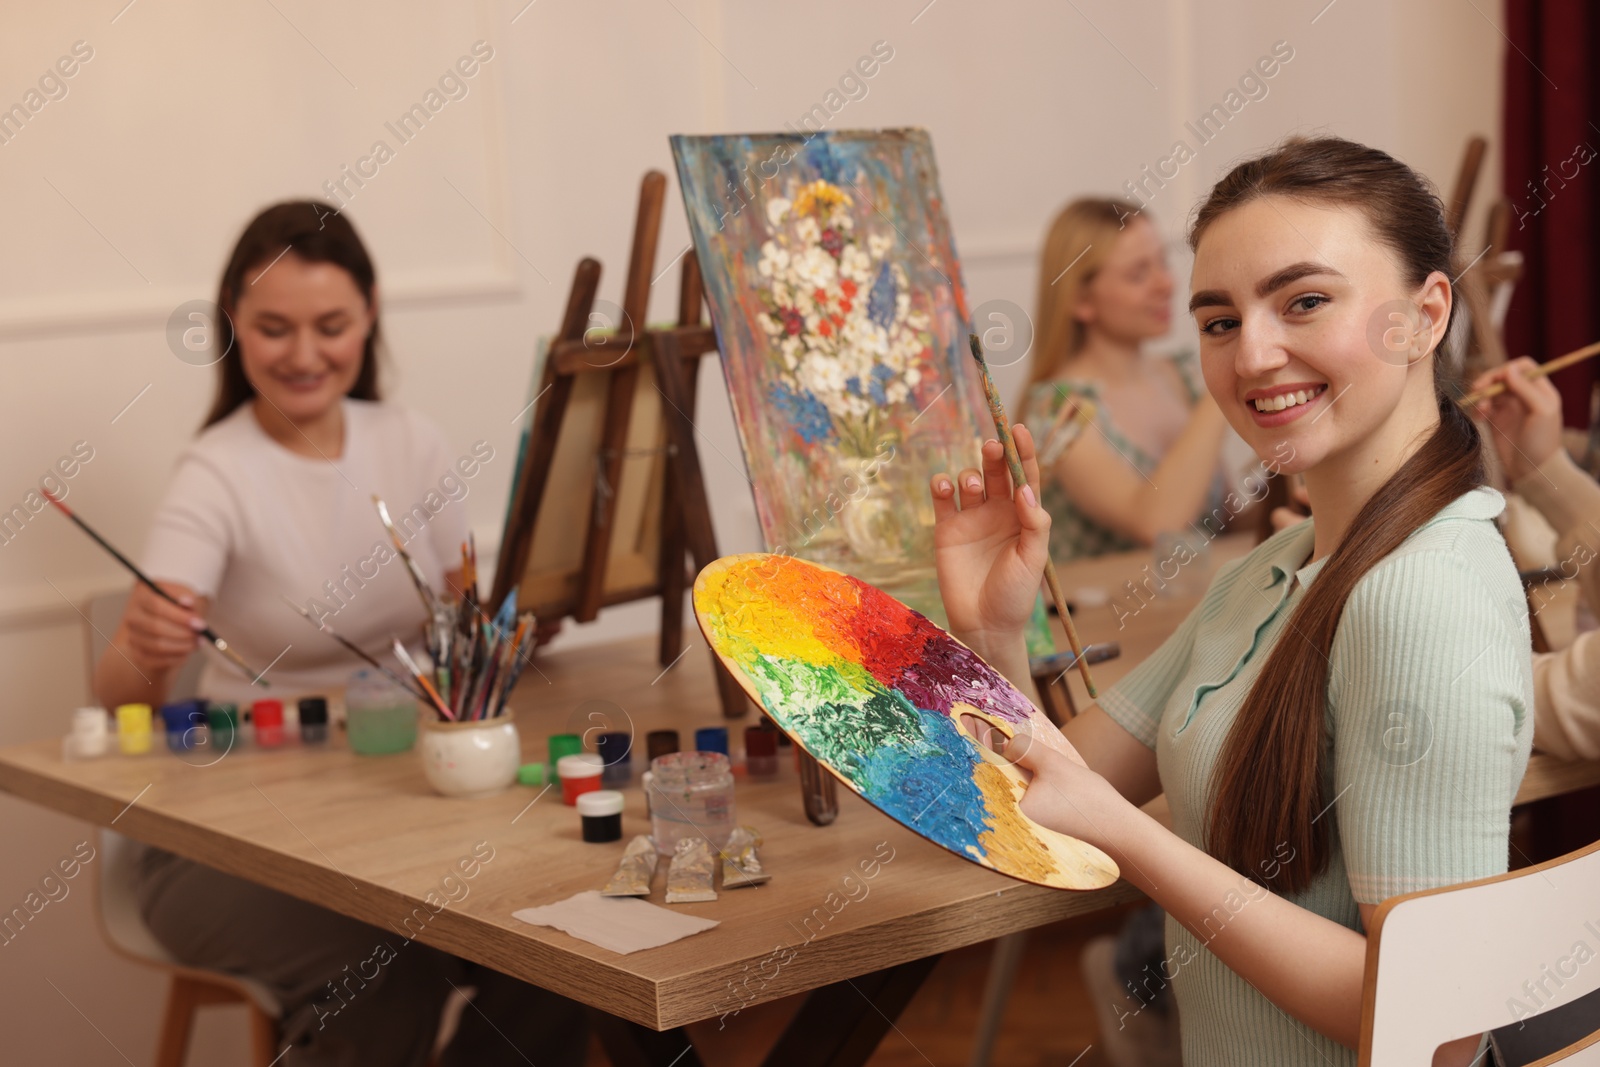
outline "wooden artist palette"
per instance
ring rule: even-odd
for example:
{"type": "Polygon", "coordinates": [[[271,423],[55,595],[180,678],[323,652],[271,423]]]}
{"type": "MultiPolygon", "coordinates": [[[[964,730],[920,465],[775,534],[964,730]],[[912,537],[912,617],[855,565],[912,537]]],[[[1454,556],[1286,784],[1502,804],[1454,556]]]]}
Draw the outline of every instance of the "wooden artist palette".
{"type": "Polygon", "coordinates": [[[960,720],[963,713],[987,721],[1008,736],[1025,722],[1041,742],[1068,749],[1056,728],[1014,686],[975,653],[924,616],[863,581],[820,565],[783,555],[751,554],[725,557],[705,567],[694,584],[694,608],[703,633],[724,664],[783,731],[853,791],[913,831],[968,860],[1023,881],[1058,888],[1084,890],[1105,887],[1120,877],[1116,864],[1097,848],[1034,823],[1017,806],[1026,787],[1023,773],[971,737],[960,720]]]}

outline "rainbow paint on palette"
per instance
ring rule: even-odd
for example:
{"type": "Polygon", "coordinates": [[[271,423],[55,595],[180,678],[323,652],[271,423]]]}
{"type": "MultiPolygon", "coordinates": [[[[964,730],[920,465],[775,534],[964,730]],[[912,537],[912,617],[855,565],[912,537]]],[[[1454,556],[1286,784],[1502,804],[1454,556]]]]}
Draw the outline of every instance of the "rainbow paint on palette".
{"type": "Polygon", "coordinates": [[[1043,742],[1063,746],[1057,731],[1018,690],[976,654],[918,612],[860,579],[794,557],[755,553],[719,559],[700,573],[693,592],[696,615],[709,643],[747,691],[789,735],[855,792],[907,827],[968,860],[1028,882],[1072,889],[1101,888],[1119,877],[1115,864],[1098,849],[1035,824],[1017,807],[1025,787],[1020,772],[969,738],[958,719],[964,712],[988,720],[1007,733],[1030,728],[1043,742]]]}

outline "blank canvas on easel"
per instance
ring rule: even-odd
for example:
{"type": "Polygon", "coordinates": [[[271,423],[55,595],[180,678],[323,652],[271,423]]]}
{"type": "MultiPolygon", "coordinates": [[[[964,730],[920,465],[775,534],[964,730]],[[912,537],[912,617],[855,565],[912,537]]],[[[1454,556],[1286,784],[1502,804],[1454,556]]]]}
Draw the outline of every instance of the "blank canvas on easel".
{"type": "MultiPolygon", "coordinates": [[[[562,506],[542,509],[537,518],[527,564],[520,577],[519,605],[546,620],[573,614],[580,597],[590,515],[603,486],[618,495],[603,586],[603,599],[612,603],[639,598],[637,592],[658,585],[666,432],[653,366],[639,366],[621,476],[614,487],[599,476],[599,458],[610,375],[601,372],[582,375],[575,380],[548,477],[546,497],[562,506]]],[[[534,395],[542,385],[549,338],[540,338],[533,373],[534,395]]],[[[530,405],[523,426],[524,450],[531,435],[537,405],[530,405]]]]}

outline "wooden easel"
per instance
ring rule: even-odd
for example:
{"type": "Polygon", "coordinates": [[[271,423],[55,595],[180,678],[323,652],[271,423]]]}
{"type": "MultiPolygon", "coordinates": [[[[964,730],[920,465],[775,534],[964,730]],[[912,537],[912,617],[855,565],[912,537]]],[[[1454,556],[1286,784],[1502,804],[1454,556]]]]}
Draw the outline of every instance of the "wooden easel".
{"type": "MultiPolygon", "coordinates": [[[[614,332],[590,336],[588,327],[600,280],[601,264],[589,256],[578,262],[560,330],[546,353],[528,449],[517,475],[491,602],[498,603],[527,570],[561,432],[579,379],[586,375],[607,374],[605,410],[595,462],[596,490],[588,521],[575,596],[556,605],[538,605],[541,642],[550,640],[567,614],[579,622],[593,621],[603,607],[659,595],[662,606],[659,660],[664,668],[675,663],[682,653],[684,598],[690,586],[684,556],[691,555],[696,573],[718,556],[692,418],[700,357],[717,349],[715,330],[702,322],[703,290],[696,257],[691,250],[682,261],[678,321],[670,328],[644,329],[666,187],[665,175],[652,169],[642,180],[620,322],[614,332]],[[652,369],[661,400],[667,440],[660,504],[659,561],[652,580],[621,588],[608,588],[607,577],[624,460],[642,370],[652,369]]],[[[747,697],[711,652],[724,716],[736,719],[748,711],[747,697]]]]}
{"type": "Polygon", "coordinates": [[[1484,246],[1477,258],[1468,255],[1461,233],[1487,149],[1487,141],[1478,135],[1468,139],[1447,209],[1446,222],[1465,267],[1456,282],[1469,315],[1467,342],[1463,363],[1463,379],[1469,382],[1485,371],[1504,363],[1508,357],[1499,326],[1494,321],[1495,294],[1504,288],[1509,296],[1509,289],[1520,277],[1522,266],[1520,255],[1507,251],[1511,205],[1503,195],[1491,203],[1486,219],[1484,246]]]}

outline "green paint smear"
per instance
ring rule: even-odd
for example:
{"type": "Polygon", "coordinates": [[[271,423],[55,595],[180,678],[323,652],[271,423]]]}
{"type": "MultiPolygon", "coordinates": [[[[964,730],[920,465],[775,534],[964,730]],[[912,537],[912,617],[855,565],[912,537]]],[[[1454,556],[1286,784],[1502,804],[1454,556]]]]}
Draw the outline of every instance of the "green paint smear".
{"type": "Polygon", "coordinates": [[[988,853],[980,837],[994,825],[987,803],[972,776],[977,757],[959,735],[952,720],[942,714],[916,708],[899,690],[886,689],[856,664],[819,665],[806,661],[763,655],[748,668],[767,710],[817,758],[847,777],[867,799],[899,821],[958,853],[980,860],[988,853]]]}

